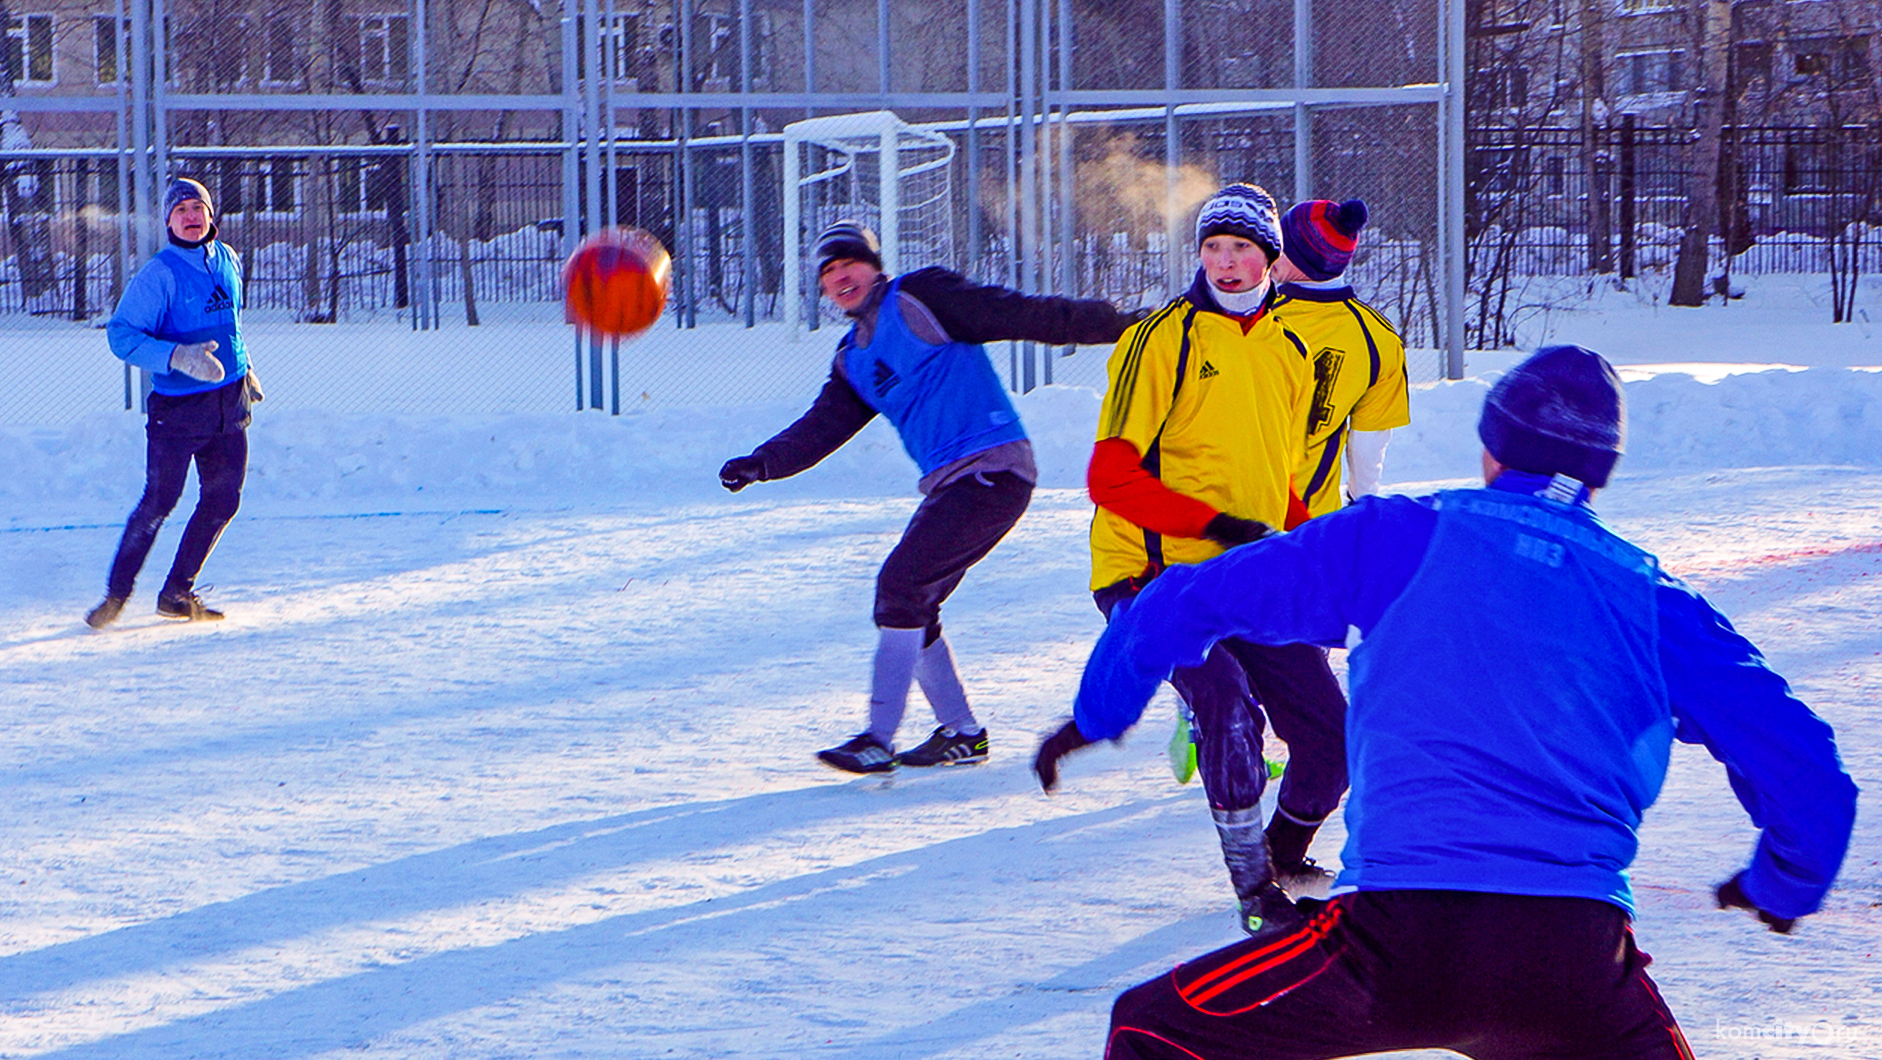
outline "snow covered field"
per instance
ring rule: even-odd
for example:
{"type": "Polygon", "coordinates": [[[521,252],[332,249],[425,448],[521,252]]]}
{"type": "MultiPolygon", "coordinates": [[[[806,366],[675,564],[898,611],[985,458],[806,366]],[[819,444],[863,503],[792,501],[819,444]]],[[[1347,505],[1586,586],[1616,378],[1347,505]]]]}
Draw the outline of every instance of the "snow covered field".
{"type": "MultiPolygon", "coordinates": [[[[1060,794],[1041,796],[1027,768],[1035,741],[1062,719],[1100,620],[1085,591],[1087,505],[1079,486],[1097,404],[1091,392],[1059,388],[1022,399],[1046,479],[1029,515],[948,605],[947,620],[971,694],[993,734],[993,762],[973,770],[853,780],[817,767],[808,753],[854,731],[862,718],[874,569],[913,506],[913,469],[880,423],[802,479],[724,495],[712,472],[795,415],[798,400],[631,415],[420,416],[323,409],[310,396],[259,407],[248,496],[204,574],[226,623],[164,625],[148,609],[183,518],[166,529],[124,623],[101,636],[82,627],[141,476],[141,421],[119,412],[0,433],[0,1057],[133,1060],[195,1058],[1098,1057],[1110,1001],[1122,988],[1236,935],[1229,892],[1199,786],[1175,786],[1161,756],[1170,710],[1158,707],[1126,744],[1073,757],[1060,794]]],[[[1865,800],[1838,891],[1789,938],[1710,907],[1710,887],[1741,865],[1753,837],[1715,762],[1681,746],[1636,864],[1640,938],[1700,1057],[1882,1057],[1882,835],[1871,797],[1882,777],[1882,372],[1882,351],[1855,325],[1773,349],[1737,305],[1668,318],[1627,307],[1555,327],[1666,337],[1630,353],[1631,452],[1598,506],[1614,524],[1709,592],[1834,726],[1865,800]],[[1740,362],[1688,375],[1650,364],[1740,362]],[[1749,372],[1776,361],[1810,370],[1749,372]]],[[[1472,474],[1481,379],[1424,388],[1388,457],[1387,482],[1407,491],[1472,474]]],[[[680,352],[707,359],[724,337],[708,329],[680,352]]],[[[1315,849],[1330,862],[1342,837],[1335,823],[1315,849]]],[[[903,739],[925,734],[918,695],[903,739]]]]}

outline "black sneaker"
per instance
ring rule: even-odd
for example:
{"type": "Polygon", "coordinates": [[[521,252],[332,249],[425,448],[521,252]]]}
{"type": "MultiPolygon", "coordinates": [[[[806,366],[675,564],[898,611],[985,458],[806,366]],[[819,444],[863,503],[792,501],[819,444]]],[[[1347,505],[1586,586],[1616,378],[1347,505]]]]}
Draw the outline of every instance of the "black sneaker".
{"type": "Polygon", "coordinates": [[[191,591],[182,593],[166,592],[159,596],[156,607],[157,613],[162,616],[193,621],[214,621],[223,619],[225,615],[221,611],[208,607],[196,593],[191,591]]]}
{"type": "Polygon", "coordinates": [[[857,735],[839,746],[817,752],[817,757],[827,765],[846,772],[864,774],[892,771],[896,765],[896,757],[890,748],[884,745],[871,734],[866,732],[857,735]]]}
{"type": "Polygon", "coordinates": [[[121,596],[107,595],[102,602],[88,612],[85,618],[86,625],[95,630],[101,630],[113,622],[119,617],[127,598],[121,596]]]}
{"type": "Polygon", "coordinates": [[[1277,881],[1290,897],[1297,901],[1304,898],[1324,899],[1330,891],[1335,874],[1319,864],[1313,858],[1304,858],[1298,865],[1285,868],[1277,867],[1276,872],[1277,881]]]}
{"type": "Polygon", "coordinates": [[[961,734],[946,725],[936,728],[929,738],[919,746],[895,756],[896,764],[914,767],[949,766],[978,764],[987,760],[989,750],[987,729],[972,735],[961,734]]]}
{"type": "Polygon", "coordinates": [[[1296,930],[1306,924],[1306,918],[1277,884],[1265,884],[1253,897],[1240,902],[1241,925],[1245,933],[1255,939],[1279,938],[1296,930]]]}

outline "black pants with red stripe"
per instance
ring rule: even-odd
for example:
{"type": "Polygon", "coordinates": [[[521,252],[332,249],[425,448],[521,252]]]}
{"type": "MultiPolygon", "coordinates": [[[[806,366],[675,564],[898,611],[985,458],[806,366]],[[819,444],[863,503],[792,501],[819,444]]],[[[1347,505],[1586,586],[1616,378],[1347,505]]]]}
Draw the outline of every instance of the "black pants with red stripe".
{"type": "Polygon", "coordinates": [[[1318,910],[1303,929],[1285,938],[1247,941],[1206,955],[1122,994],[1114,1005],[1106,1060],[1317,1060],[1407,1049],[1447,1049],[1481,1060],[1692,1060],[1692,1052],[1646,969],[1651,959],[1636,947],[1625,911],[1599,900],[1441,891],[1376,891],[1342,895],[1318,910]]]}

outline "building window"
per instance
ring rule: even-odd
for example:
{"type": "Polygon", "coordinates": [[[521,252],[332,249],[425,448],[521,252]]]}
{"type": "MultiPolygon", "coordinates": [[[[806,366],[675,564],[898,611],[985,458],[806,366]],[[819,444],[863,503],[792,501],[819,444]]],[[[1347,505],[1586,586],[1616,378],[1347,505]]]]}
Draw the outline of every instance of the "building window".
{"type": "Polygon", "coordinates": [[[1839,83],[1867,81],[1869,74],[1869,39],[1866,35],[1849,37],[1800,40],[1793,43],[1793,71],[1800,76],[1822,76],[1839,83]]]}
{"type": "Polygon", "coordinates": [[[122,20],[118,33],[113,31],[113,18],[106,16],[93,16],[94,52],[96,83],[100,85],[114,85],[124,77],[120,65],[120,56],[130,31],[130,22],[128,18],[122,20]]]}
{"type": "Polygon", "coordinates": [[[216,199],[219,216],[298,213],[298,167],[294,159],[250,159],[222,159],[218,167],[216,199]]]}
{"type": "Polygon", "coordinates": [[[636,81],[639,75],[639,13],[616,15],[608,30],[604,45],[609,59],[607,72],[617,83],[636,81]]]}
{"type": "Polygon", "coordinates": [[[1622,95],[1640,95],[1683,90],[1684,54],[1681,50],[1662,50],[1627,52],[1616,55],[1616,91],[1622,95]]]}
{"type": "Polygon", "coordinates": [[[277,18],[269,20],[264,52],[262,78],[265,83],[277,85],[299,84],[304,76],[304,66],[300,51],[296,22],[290,18],[277,18]]]}
{"type": "Polygon", "coordinates": [[[403,15],[373,15],[359,19],[359,43],[361,55],[361,76],[367,82],[403,85],[410,75],[409,18],[403,15]]]}
{"type": "Polygon", "coordinates": [[[27,14],[7,17],[4,60],[6,69],[16,85],[50,85],[55,84],[53,46],[53,17],[49,14],[27,14]]]}
{"type": "Polygon", "coordinates": [[[245,84],[248,79],[248,64],[250,21],[245,17],[219,17],[199,19],[185,24],[175,43],[176,69],[173,74],[179,85],[201,89],[225,89],[245,84]]]}
{"type": "Polygon", "coordinates": [[[1543,171],[1543,189],[1545,194],[1552,197],[1559,197],[1565,195],[1566,185],[1566,174],[1565,159],[1561,156],[1548,156],[1544,158],[1543,171]]]}
{"type": "Polygon", "coordinates": [[[340,87],[359,91],[368,88],[403,88],[408,81],[411,69],[408,16],[380,14],[363,16],[346,20],[346,29],[336,43],[336,62],[340,87]]]}
{"type": "Polygon", "coordinates": [[[337,209],[346,214],[382,216],[399,201],[404,191],[400,177],[400,159],[395,157],[341,159],[337,161],[336,179],[337,209]]]}

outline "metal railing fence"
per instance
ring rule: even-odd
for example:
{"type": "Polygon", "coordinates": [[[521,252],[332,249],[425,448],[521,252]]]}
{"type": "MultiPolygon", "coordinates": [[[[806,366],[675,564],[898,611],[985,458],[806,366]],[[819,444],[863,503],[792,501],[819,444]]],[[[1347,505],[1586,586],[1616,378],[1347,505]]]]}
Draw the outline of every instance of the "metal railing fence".
{"type": "MultiPolygon", "coordinates": [[[[904,4],[840,5],[831,0],[572,0],[476,12],[447,0],[394,0],[371,11],[288,0],[93,0],[56,57],[57,83],[18,82],[0,97],[0,169],[7,233],[0,245],[0,330],[72,331],[89,349],[125,282],[164,241],[156,204],[174,175],[201,179],[216,197],[221,238],[241,254],[259,364],[323,359],[352,343],[453,352],[395,400],[363,386],[333,403],[355,408],[467,408],[451,375],[485,375],[475,408],[567,409],[572,348],[576,407],[623,409],[621,394],[691,401],[679,367],[584,344],[559,322],[560,263],[582,236],[608,224],[646,227],[674,252],[674,286],[663,330],[798,320],[785,310],[783,129],[807,117],[883,109],[952,143],[929,260],[1015,287],[1143,304],[1183,288],[1193,268],[1193,208],[1222,182],[1254,179],[1285,203],[1305,196],[1367,197],[1376,221],[1353,275],[1428,350],[1425,376],[1461,368],[1461,214],[1446,172],[1462,154],[1453,30],[1464,0],[1405,5],[1419,27],[1390,49],[1391,65],[1357,61],[1339,13],[1305,0],[1268,0],[1280,31],[1251,32],[1243,5],[1177,0],[1121,8],[1039,0],[976,0],[916,18],[904,4]],[[526,372],[487,370],[521,356],[542,360],[526,372]],[[546,391],[516,379],[559,378],[546,391]]],[[[1017,347],[996,356],[1016,389],[1093,378],[1058,352],[1017,347]]],[[[72,415],[72,396],[14,387],[0,397],[0,422],[43,422],[72,415]]],[[[793,378],[754,363],[717,400],[756,400],[802,389],[793,378]]],[[[122,407],[135,388],[114,380],[94,407],[122,407]]],[[[801,217],[800,245],[825,215],[801,217]]],[[[838,322],[824,309],[808,318],[812,329],[838,322]]],[[[314,402],[288,385],[270,395],[314,402]]]]}

